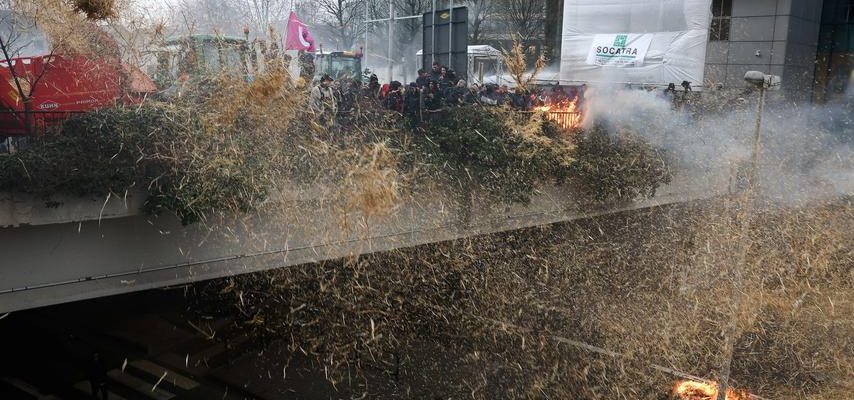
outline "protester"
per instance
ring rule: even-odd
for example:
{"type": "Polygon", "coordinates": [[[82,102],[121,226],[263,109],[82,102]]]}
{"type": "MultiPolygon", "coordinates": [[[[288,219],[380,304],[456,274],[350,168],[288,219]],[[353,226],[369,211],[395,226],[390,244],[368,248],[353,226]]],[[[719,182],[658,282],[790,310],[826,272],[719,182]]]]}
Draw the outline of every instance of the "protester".
{"type": "Polygon", "coordinates": [[[389,93],[391,84],[390,83],[386,83],[381,86],[378,98],[381,100],[384,100],[388,94],[389,93]]]}
{"type": "Polygon", "coordinates": [[[480,94],[480,88],[477,84],[473,84],[468,90],[465,94],[464,99],[464,103],[469,105],[480,104],[479,100],[480,94]]]}
{"type": "Polygon", "coordinates": [[[568,92],[566,92],[567,98],[567,100],[571,102],[576,100],[576,99],[578,95],[578,89],[574,86],[570,86],[568,92]]]}
{"type": "Polygon", "coordinates": [[[397,81],[393,81],[389,86],[389,91],[385,97],[384,104],[387,109],[396,111],[403,112],[403,108],[404,104],[403,100],[403,96],[401,92],[402,88],[402,84],[397,81]]]}
{"type": "Polygon", "coordinates": [[[463,80],[459,80],[456,85],[446,88],[444,94],[445,102],[448,107],[453,107],[462,106],[464,103],[464,98],[466,95],[466,82],[463,80]]]}
{"type": "Polygon", "coordinates": [[[495,97],[495,85],[491,84],[486,84],[480,92],[479,96],[479,102],[485,105],[497,105],[498,103],[495,97]]]}
{"type": "Polygon", "coordinates": [[[529,101],[530,97],[528,95],[521,87],[517,87],[514,91],[510,96],[510,104],[514,109],[522,111],[527,111],[530,109],[530,105],[529,101]]]}
{"type": "Polygon", "coordinates": [[[448,69],[446,75],[446,79],[448,83],[449,81],[449,85],[453,86],[458,84],[458,79],[454,70],[450,69],[448,69]]]}
{"type": "Polygon", "coordinates": [[[353,112],[357,106],[357,98],[362,88],[361,82],[356,80],[347,80],[339,90],[340,94],[337,95],[340,100],[338,109],[343,112],[353,112]]]}
{"type": "Polygon", "coordinates": [[[564,90],[557,82],[553,87],[548,97],[548,103],[561,103],[567,100],[567,96],[564,90]]]}
{"type": "MultiPolygon", "coordinates": [[[[444,109],[469,105],[504,106],[520,112],[529,112],[536,107],[562,103],[568,101],[575,101],[577,111],[582,112],[584,105],[584,97],[587,87],[585,83],[579,87],[571,86],[564,88],[557,84],[548,88],[533,86],[530,90],[519,87],[510,90],[507,85],[486,84],[482,86],[475,84],[468,86],[465,80],[456,80],[453,71],[435,62],[432,71],[428,73],[421,69],[416,80],[404,86],[401,82],[395,81],[381,86],[376,75],[370,75],[368,84],[363,87],[359,81],[335,81],[325,74],[311,92],[310,107],[322,124],[334,121],[340,124],[353,123],[357,120],[350,117],[359,106],[359,93],[363,93],[363,98],[371,100],[377,99],[382,102],[373,103],[385,109],[402,113],[408,126],[414,130],[422,127],[424,123],[442,118],[444,109]],[[438,75],[438,81],[431,78],[438,75]]],[[[676,89],[671,86],[666,93],[676,89]]]]}
{"type": "Polygon", "coordinates": [[[495,94],[495,98],[497,105],[505,105],[509,104],[509,89],[507,85],[500,85],[496,90],[495,94]]]}
{"type": "Polygon", "coordinates": [[[447,89],[453,85],[448,79],[447,68],[448,67],[442,66],[440,68],[440,72],[439,76],[438,83],[439,90],[443,92],[447,89]]]}
{"type": "Polygon", "coordinates": [[[423,69],[419,69],[418,72],[418,77],[415,82],[418,88],[421,89],[425,88],[428,84],[429,78],[429,74],[423,69]]]}
{"type": "Polygon", "coordinates": [[[431,80],[424,92],[424,107],[428,113],[430,121],[438,118],[438,117],[443,105],[443,97],[438,86],[438,82],[431,80]]]}
{"type": "Polygon", "coordinates": [[[417,83],[413,82],[409,84],[409,85],[404,95],[403,108],[403,112],[407,120],[408,125],[412,127],[413,129],[416,128],[421,119],[421,99],[422,95],[421,91],[418,87],[417,83]]]}
{"type": "Polygon", "coordinates": [[[669,97],[671,98],[675,95],[676,91],[676,87],[675,83],[669,83],[668,87],[664,90],[664,93],[665,97],[669,97]]]}
{"type": "Polygon", "coordinates": [[[437,61],[433,61],[432,66],[431,72],[429,78],[430,80],[438,82],[442,76],[440,63],[437,61]]]}
{"type": "Polygon", "coordinates": [[[333,79],[328,75],[323,75],[320,81],[312,90],[310,97],[310,105],[313,112],[321,117],[323,122],[330,121],[337,111],[337,104],[332,87],[333,79]]]}
{"type": "Polygon", "coordinates": [[[378,99],[380,95],[381,86],[379,82],[378,78],[376,74],[371,74],[369,78],[369,82],[366,88],[366,93],[365,97],[373,99],[378,99]]]}

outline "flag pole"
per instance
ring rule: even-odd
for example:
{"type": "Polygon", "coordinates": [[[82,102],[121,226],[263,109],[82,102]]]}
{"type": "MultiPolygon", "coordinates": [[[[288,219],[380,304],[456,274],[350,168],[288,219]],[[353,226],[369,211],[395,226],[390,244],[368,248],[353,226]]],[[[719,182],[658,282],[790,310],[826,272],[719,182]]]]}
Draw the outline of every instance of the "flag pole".
{"type": "Polygon", "coordinates": [[[435,55],[436,51],[435,47],[436,39],[436,13],[437,1],[433,0],[432,3],[431,38],[431,63],[436,61],[435,55]]]}
{"type": "MultiPolygon", "coordinates": [[[[369,5],[367,0],[365,0],[364,3],[365,7],[364,11],[365,31],[365,38],[363,50],[363,62],[364,60],[363,70],[368,68],[368,55],[369,49],[368,51],[369,31],[369,5]]],[[[360,76],[363,71],[359,71],[360,76]]]]}
{"type": "Polygon", "coordinates": [[[393,42],[395,13],[393,1],[389,0],[389,11],[388,34],[388,82],[390,83],[393,79],[393,42]]]}
{"type": "Polygon", "coordinates": [[[448,69],[453,69],[453,42],[454,44],[453,35],[453,24],[454,20],[453,16],[454,10],[454,0],[450,0],[449,9],[450,9],[449,30],[449,46],[448,53],[449,51],[448,69]]]}

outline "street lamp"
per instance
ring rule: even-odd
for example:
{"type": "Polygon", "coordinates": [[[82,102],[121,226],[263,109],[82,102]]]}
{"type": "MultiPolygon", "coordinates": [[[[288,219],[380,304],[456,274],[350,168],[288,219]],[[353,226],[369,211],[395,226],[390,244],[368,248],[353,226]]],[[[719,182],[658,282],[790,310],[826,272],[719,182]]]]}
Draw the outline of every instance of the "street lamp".
{"type": "MultiPolygon", "coordinates": [[[[754,198],[756,192],[760,145],[760,133],[766,93],[770,89],[779,89],[781,82],[780,76],[768,75],[758,71],[748,71],[744,77],[745,81],[759,89],[759,96],[752,158],[747,191],[745,195],[745,200],[741,208],[741,239],[746,238],[749,229],[754,198]]],[[[724,361],[720,373],[717,400],[726,400],[727,396],[730,371],[734,348],[736,325],[735,316],[732,315],[724,343],[724,361]]],[[[747,248],[744,240],[740,240],[740,262],[735,264],[734,275],[732,281],[732,296],[735,302],[735,309],[740,308],[741,301],[740,296],[743,272],[740,267],[744,262],[746,256],[747,248]]]]}
{"type": "Polygon", "coordinates": [[[748,183],[752,191],[755,189],[758,167],[760,147],[760,137],[762,117],[764,112],[765,99],[767,90],[778,90],[781,85],[781,77],[773,75],[767,75],[759,71],[748,71],[744,77],[745,81],[759,89],[759,97],[757,109],[757,113],[750,174],[748,183]]]}

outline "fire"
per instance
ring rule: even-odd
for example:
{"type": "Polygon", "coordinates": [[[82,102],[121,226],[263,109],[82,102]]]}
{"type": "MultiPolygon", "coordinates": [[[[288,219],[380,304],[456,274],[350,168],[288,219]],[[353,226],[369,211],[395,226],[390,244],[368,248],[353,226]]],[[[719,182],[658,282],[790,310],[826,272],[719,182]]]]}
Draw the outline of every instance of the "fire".
{"type": "MultiPolygon", "coordinates": [[[[683,381],[678,383],[674,389],[674,394],[681,400],[717,400],[719,392],[717,383],[713,381],[708,383],[693,381],[683,381]]],[[[750,400],[754,398],[744,391],[738,391],[728,388],[726,395],[726,400],[750,400]]]]}
{"type": "Polygon", "coordinates": [[[572,113],[577,112],[577,99],[571,100],[564,100],[546,105],[545,106],[537,107],[537,111],[550,112],[561,112],[572,113]]]}
{"type": "Polygon", "coordinates": [[[536,108],[537,111],[545,112],[548,119],[554,121],[559,126],[564,129],[568,129],[577,126],[580,122],[581,118],[580,114],[577,110],[577,99],[571,100],[564,100],[536,108]]]}

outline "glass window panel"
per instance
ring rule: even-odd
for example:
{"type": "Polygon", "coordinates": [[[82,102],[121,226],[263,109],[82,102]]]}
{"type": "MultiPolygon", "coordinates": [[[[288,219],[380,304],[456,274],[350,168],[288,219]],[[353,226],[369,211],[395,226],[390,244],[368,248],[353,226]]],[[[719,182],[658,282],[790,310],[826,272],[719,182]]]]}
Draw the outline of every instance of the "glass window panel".
{"type": "Polygon", "coordinates": [[[710,40],[715,41],[719,40],[720,30],[720,19],[713,19],[712,22],[710,30],[710,40]]]}
{"type": "Polygon", "coordinates": [[[721,19],[720,30],[720,36],[719,40],[724,41],[728,41],[730,38],[730,19],[721,19]]]}

